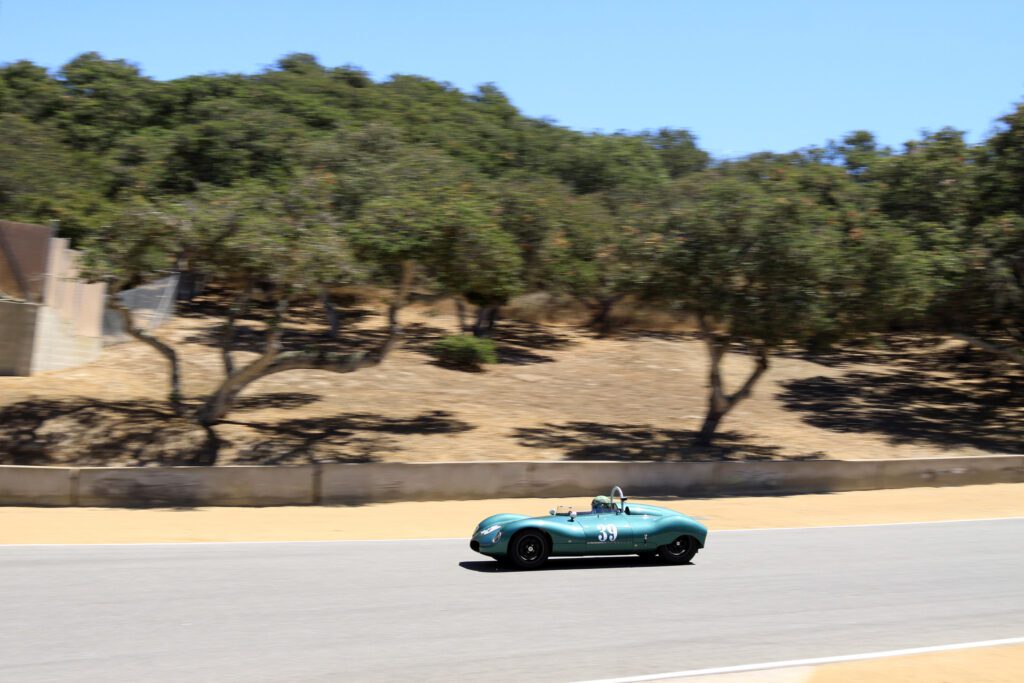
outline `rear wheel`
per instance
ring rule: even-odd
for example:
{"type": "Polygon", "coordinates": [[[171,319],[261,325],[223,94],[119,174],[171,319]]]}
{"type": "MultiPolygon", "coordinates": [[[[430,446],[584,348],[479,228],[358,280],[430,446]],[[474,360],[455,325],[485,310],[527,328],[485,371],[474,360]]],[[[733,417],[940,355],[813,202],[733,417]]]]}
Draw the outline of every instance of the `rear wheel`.
{"type": "Polygon", "coordinates": [[[677,538],[670,543],[659,547],[658,553],[662,560],[670,564],[685,564],[691,561],[698,551],[699,547],[697,541],[691,536],[684,535],[677,538]]]}
{"type": "Polygon", "coordinates": [[[509,543],[508,558],[514,566],[523,569],[534,569],[540,567],[547,560],[550,550],[546,537],[538,531],[527,530],[516,535],[509,543]]]}

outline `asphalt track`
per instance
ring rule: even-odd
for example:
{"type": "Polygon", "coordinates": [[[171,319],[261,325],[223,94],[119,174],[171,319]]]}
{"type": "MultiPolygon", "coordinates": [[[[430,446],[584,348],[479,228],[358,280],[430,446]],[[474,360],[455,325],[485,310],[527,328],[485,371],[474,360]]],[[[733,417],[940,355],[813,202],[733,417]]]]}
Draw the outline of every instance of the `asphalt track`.
{"type": "Polygon", "coordinates": [[[707,547],[689,566],[669,567],[623,558],[553,560],[550,569],[528,573],[503,571],[459,541],[82,546],[0,546],[0,681],[382,681],[417,680],[576,681],[1024,636],[1024,519],[928,524],[711,533],[707,547]]]}

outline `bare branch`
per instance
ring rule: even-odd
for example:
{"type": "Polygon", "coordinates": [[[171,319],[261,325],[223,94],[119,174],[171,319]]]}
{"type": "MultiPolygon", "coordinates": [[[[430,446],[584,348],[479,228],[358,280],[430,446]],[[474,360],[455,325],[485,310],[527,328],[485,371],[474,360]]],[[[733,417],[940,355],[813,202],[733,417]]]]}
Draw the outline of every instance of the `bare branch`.
{"type": "Polygon", "coordinates": [[[232,355],[232,350],[235,339],[235,326],[237,318],[248,304],[252,290],[252,278],[247,278],[243,291],[230,307],[222,338],[221,352],[226,376],[233,374],[235,370],[232,355]]]}
{"type": "Polygon", "coordinates": [[[179,361],[177,354],[173,348],[151,335],[143,331],[135,325],[134,318],[132,311],[124,306],[118,298],[119,292],[108,293],[107,302],[109,307],[119,313],[128,334],[137,340],[146,344],[161,354],[167,360],[170,367],[170,379],[169,401],[176,414],[182,414],[179,361]]]}
{"type": "Polygon", "coordinates": [[[1024,366],[1024,353],[1012,349],[1001,347],[969,335],[954,333],[951,336],[979,349],[989,352],[1002,358],[1024,366]]]}
{"type": "Polygon", "coordinates": [[[210,396],[198,413],[198,420],[205,426],[213,425],[227,414],[239,393],[252,383],[269,375],[295,370],[319,370],[338,373],[347,373],[380,364],[401,341],[402,331],[397,314],[404,305],[415,276],[415,265],[409,260],[403,264],[403,271],[398,290],[388,309],[388,336],[376,353],[361,351],[345,354],[335,354],[322,351],[298,351],[281,353],[281,322],[288,305],[287,299],[279,300],[275,315],[269,325],[265,350],[262,355],[250,364],[227,377],[215,393],[210,396]]]}

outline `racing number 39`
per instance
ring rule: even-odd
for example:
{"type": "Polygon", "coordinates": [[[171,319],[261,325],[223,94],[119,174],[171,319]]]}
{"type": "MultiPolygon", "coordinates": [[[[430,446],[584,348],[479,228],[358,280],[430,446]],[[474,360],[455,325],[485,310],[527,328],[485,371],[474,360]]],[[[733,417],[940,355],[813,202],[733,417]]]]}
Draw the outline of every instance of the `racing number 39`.
{"type": "Polygon", "coordinates": [[[615,525],[597,525],[598,533],[597,540],[600,542],[614,542],[616,539],[619,531],[615,525]]]}

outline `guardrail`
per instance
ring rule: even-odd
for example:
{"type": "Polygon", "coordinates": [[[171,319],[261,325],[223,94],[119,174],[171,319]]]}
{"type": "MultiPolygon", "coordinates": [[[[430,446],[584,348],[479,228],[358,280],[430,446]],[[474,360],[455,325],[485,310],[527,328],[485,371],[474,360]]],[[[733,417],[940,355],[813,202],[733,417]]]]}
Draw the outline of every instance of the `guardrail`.
{"type": "Polygon", "coordinates": [[[632,496],[714,497],[719,496],[797,494],[876,489],[1024,482],[1024,455],[1007,455],[933,459],[683,462],[602,462],[498,461],[436,463],[372,463],[289,466],[242,466],[133,468],[0,466],[0,505],[129,507],[258,506],[332,504],[354,505],[380,502],[528,497],[587,496],[619,484],[632,496]]]}

